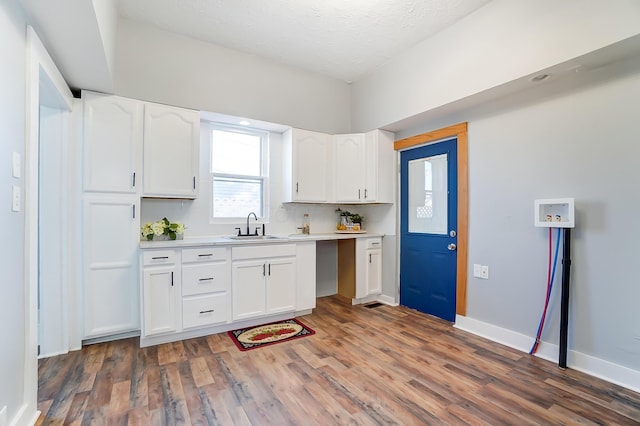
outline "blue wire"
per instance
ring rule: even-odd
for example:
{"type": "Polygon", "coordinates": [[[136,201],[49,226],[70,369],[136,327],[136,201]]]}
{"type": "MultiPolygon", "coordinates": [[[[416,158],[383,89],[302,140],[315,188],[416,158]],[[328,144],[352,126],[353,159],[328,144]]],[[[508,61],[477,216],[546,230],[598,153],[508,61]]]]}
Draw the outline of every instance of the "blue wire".
{"type": "MultiPolygon", "coordinates": [[[[549,301],[552,291],[556,268],[559,249],[560,236],[561,228],[557,228],[557,238],[555,247],[554,262],[553,260],[552,272],[550,280],[550,288],[545,302],[545,306],[548,306],[549,301]]],[[[543,311],[543,315],[540,320],[537,333],[536,335],[536,339],[529,353],[532,355],[538,344],[541,336],[542,328],[544,320],[544,309],[543,311]]]]}
{"type": "Polygon", "coordinates": [[[558,256],[559,248],[560,236],[561,228],[557,228],[557,237],[555,249],[554,261],[552,269],[551,282],[551,288],[549,292],[549,296],[547,299],[547,303],[548,303],[553,287],[554,278],[555,274],[558,256]]]}

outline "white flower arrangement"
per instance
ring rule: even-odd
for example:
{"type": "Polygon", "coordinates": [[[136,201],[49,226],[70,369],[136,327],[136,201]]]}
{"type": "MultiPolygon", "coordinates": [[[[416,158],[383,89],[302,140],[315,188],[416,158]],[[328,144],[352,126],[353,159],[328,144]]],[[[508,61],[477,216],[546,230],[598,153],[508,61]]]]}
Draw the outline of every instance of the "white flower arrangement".
{"type": "Polygon", "coordinates": [[[183,235],[185,230],[184,224],[177,222],[170,222],[166,217],[156,222],[149,222],[144,225],[141,230],[141,234],[142,238],[147,240],[160,239],[165,239],[176,240],[177,237],[183,235]]]}

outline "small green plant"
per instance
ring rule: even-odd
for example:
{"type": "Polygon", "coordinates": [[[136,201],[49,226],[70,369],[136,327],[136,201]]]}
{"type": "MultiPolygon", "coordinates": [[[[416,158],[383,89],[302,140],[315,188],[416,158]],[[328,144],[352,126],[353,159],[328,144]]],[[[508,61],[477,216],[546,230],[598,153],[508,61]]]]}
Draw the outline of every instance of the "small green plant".
{"type": "Polygon", "coordinates": [[[156,222],[148,222],[142,227],[141,232],[142,237],[147,240],[152,240],[156,237],[164,235],[168,236],[170,240],[174,240],[178,237],[176,236],[184,233],[185,227],[181,222],[170,222],[166,217],[156,222]]]}
{"type": "Polygon", "coordinates": [[[345,217],[347,221],[351,223],[352,224],[356,223],[360,223],[360,224],[364,221],[364,217],[362,216],[358,213],[352,213],[348,211],[338,208],[335,210],[341,217],[345,217]]]}
{"type": "Polygon", "coordinates": [[[350,215],[350,219],[352,223],[362,223],[364,219],[361,215],[357,213],[354,213],[350,215]]]}

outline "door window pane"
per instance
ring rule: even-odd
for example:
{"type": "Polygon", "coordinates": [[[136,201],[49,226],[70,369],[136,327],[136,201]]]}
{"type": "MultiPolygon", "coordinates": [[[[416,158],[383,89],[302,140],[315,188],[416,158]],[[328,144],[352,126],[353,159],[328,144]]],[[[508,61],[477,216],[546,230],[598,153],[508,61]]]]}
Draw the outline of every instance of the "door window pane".
{"type": "Polygon", "coordinates": [[[413,233],[444,234],[448,233],[447,229],[448,205],[447,201],[448,189],[447,175],[448,161],[447,153],[435,156],[408,161],[408,204],[409,208],[408,231],[413,233]]]}

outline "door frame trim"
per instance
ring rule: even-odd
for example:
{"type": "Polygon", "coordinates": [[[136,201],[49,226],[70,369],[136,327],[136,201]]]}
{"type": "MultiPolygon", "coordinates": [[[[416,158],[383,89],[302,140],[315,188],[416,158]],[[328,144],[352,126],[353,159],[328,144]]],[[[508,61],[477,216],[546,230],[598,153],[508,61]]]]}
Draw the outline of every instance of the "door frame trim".
{"type": "Polygon", "coordinates": [[[458,124],[394,141],[394,150],[400,151],[453,137],[457,137],[457,153],[458,159],[457,163],[458,193],[457,246],[456,283],[456,314],[466,316],[467,292],[468,238],[468,152],[468,136],[467,132],[468,126],[467,121],[458,124]]]}

